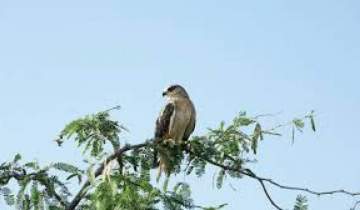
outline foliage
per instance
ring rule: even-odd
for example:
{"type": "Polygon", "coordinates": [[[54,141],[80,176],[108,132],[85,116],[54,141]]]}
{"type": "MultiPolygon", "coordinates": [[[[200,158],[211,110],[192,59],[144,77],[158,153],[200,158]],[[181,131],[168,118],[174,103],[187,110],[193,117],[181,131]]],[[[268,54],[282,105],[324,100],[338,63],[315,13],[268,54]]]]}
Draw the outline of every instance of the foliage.
{"type": "Polygon", "coordinates": [[[307,198],[305,196],[299,195],[298,195],[296,199],[296,204],[295,202],[294,210],[308,210],[307,198]]]}
{"type": "MultiPolygon", "coordinates": [[[[24,164],[20,164],[21,157],[18,153],[12,161],[7,162],[0,164],[0,191],[9,206],[14,206],[18,209],[33,209],[37,210],[44,209],[46,206],[53,209],[65,204],[64,202],[70,194],[69,190],[64,183],[60,181],[58,177],[49,173],[52,169],[61,170],[61,167],[57,166],[58,164],[48,166],[41,168],[36,161],[28,162],[24,164]],[[18,186],[18,190],[15,194],[8,186],[13,178],[18,186]]],[[[68,166],[73,168],[77,167],[66,164],[68,166]]]]}
{"type": "Polygon", "coordinates": [[[109,111],[100,112],[96,114],[90,115],[84,117],[73,121],[67,125],[65,127],[60,134],[58,139],[55,141],[60,145],[67,139],[74,137],[75,142],[77,142],[79,146],[85,145],[83,151],[84,153],[90,151],[91,156],[95,157],[100,156],[104,149],[104,145],[108,140],[116,150],[120,145],[119,137],[119,133],[128,129],[121,125],[116,121],[109,119],[109,111]]]}
{"type": "MultiPolygon", "coordinates": [[[[82,150],[84,155],[89,154],[93,161],[85,161],[89,164],[85,169],[66,163],[60,162],[41,167],[36,161],[28,162],[21,164],[21,157],[18,153],[13,160],[0,164],[0,193],[8,205],[23,210],[41,210],[45,209],[56,210],[72,209],[72,204],[76,209],[89,210],[154,210],[158,209],[173,210],[191,209],[216,210],[222,209],[228,204],[223,204],[212,207],[197,206],[191,197],[191,187],[186,183],[177,183],[169,190],[169,177],[165,177],[162,189],[154,184],[151,173],[155,150],[162,154],[170,168],[170,174],[184,173],[188,175],[193,174],[200,177],[206,173],[210,164],[219,168],[216,175],[216,187],[221,188],[226,180],[231,178],[238,179],[246,175],[250,177],[254,175],[248,171],[248,165],[255,163],[254,158],[259,151],[259,143],[270,135],[281,135],[274,129],[265,129],[261,126],[260,117],[250,117],[244,112],[240,112],[228,126],[222,121],[216,129],[209,129],[208,133],[202,136],[194,136],[184,145],[175,145],[169,142],[152,139],[137,145],[127,145],[120,141],[121,133],[127,129],[109,116],[109,110],[71,121],[61,132],[56,142],[61,146],[66,140],[74,140],[82,150]],[[77,194],[72,194],[69,189],[76,188],[76,184],[68,181],[75,178],[81,187],[77,194]],[[11,190],[11,179],[18,185],[18,190],[11,190]]],[[[304,119],[310,119],[311,128],[315,131],[314,116],[312,112],[301,119],[297,118],[287,124],[274,127],[291,126],[302,132],[305,125],[304,119]]],[[[302,210],[307,208],[305,197],[298,197],[295,209],[302,210]]]]}

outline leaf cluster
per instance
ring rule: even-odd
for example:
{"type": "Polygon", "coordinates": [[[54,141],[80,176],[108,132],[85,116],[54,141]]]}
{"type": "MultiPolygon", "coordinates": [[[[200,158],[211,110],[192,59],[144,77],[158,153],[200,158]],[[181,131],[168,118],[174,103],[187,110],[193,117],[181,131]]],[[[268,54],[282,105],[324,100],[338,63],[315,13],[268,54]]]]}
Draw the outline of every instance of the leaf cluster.
{"type": "Polygon", "coordinates": [[[295,210],[308,210],[308,206],[307,202],[308,202],[306,197],[302,195],[298,195],[296,198],[294,209],[295,210]]]}
{"type": "MultiPolygon", "coordinates": [[[[151,210],[162,209],[171,210],[194,209],[215,210],[222,209],[226,204],[210,207],[197,206],[191,197],[191,187],[186,183],[177,183],[169,190],[169,181],[172,175],[183,173],[187,175],[194,174],[199,177],[205,174],[210,163],[228,167],[239,170],[225,170],[221,168],[216,172],[215,179],[217,188],[221,188],[228,177],[238,179],[243,177],[242,170],[255,161],[254,157],[259,152],[259,144],[267,135],[277,135],[273,129],[263,129],[258,118],[249,116],[244,112],[240,112],[228,125],[222,121],[216,129],[209,129],[208,133],[202,136],[194,136],[184,144],[179,145],[157,139],[150,139],[137,148],[121,142],[120,134],[127,129],[118,122],[110,118],[109,111],[105,111],[83,117],[68,123],[61,132],[57,141],[60,146],[66,140],[74,140],[82,150],[84,155],[88,154],[97,162],[85,161],[89,164],[85,169],[63,162],[54,163],[41,168],[36,161],[20,164],[21,156],[17,154],[13,160],[0,164],[0,193],[8,205],[21,209],[28,210],[32,209],[39,210],[47,209],[54,210],[68,210],[68,206],[76,199],[80,199],[76,209],[87,210],[151,210]],[[161,190],[151,178],[155,151],[161,154],[169,168],[169,173],[161,190]],[[68,188],[75,188],[70,184],[72,179],[76,179],[81,189],[77,194],[73,195],[68,188]],[[19,188],[16,192],[9,187],[11,179],[15,181],[19,188]]],[[[300,130],[304,128],[304,121],[300,119],[294,119],[291,124],[300,130]]],[[[310,119],[313,130],[315,130],[313,113],[305,117],[310,119]]],[[[301,208],[295,210],[303,210],[304,202],[300,196],[297,202],[301,208]]]]}

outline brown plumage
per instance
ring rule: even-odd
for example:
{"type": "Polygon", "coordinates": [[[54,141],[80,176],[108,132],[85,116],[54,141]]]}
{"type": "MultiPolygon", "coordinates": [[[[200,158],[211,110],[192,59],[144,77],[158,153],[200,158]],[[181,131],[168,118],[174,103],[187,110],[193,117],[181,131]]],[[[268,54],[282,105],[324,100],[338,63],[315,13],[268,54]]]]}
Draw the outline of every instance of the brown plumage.
{"type": "MultiPolygon", "coordinates": [[[[156,121],[155,136],[156,139],[160,139],[166,141],[171,141],[175,144],[181,144],[185,141],[188,140],[195,128],[196,118],[196,113],[195,108],[186,91],[182,86],[178,85],[171,85],[163,92],[163,96],[166,96],[167,102],[156,121]]],[[[169,167],[160,152],[159,163],[159,177],[163,171],[168,175],[170,174],[169,167]]],[[[155,155],[156,160],[157,159],[157,155],[155,155]]]]}

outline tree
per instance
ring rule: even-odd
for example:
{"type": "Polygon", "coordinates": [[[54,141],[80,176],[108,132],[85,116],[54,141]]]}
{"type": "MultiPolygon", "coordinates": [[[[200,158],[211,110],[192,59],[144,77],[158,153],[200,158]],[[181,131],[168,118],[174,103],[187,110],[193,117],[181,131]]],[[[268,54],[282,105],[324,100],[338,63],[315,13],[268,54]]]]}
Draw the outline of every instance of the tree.
{"type": "MultiPolygon", "coordinates": [[[[266,115],[251,117],[244,112],[240,112],[228,126],[222,121],[218,127],[201,136],[194,136],[183,145],[176,145],[156,139],[150,139],[138,144],[124,144],[121,140],[121,133],[128,130],[117,121],[111,119],[110,112],[118,107],[114,108],[84,117],[70,122],[61,132],[56,141],[60,147],[66,140],[74,140],[81,149],[85,157],[91,157],[86,160],[87,168],[83,169],[67,163],[60,162],[41,167],[36,161],[22,163],[22,156],[18,153],[12,161],[1,163],[0,168],[0,192],[8,205],[25,210],[31,209],[68,210],[80,209],[87,210],[97,209],[104,210],[141,210],[164,209],[171,210],[192,209],[215,210],[224,208],[227,204],[220,204],[210,207],[196,205],[191,196],[191,187],[186,183],[180,182],[170,189],[168,185],[171,176],[167,177],[161,187],[151,181],[151,174],[154,150],[162,152],[172,167],[171,174],[185,173],[186,175],[195,174],[199,177],[206,173],[209,165],[219,169],[216,179],[216,186],[220,189],[226,179],[241,179],[245,177],[256,180],[262,188],[265,195],[273,207],[279,210],[283,209],[272,198],[266,186],[271,185],[286,190],[291,190],[316,195],[341,194],[357,197],[360,193],[341,190],[318,192],[307,188],[288,186],[257,174],[249,167],[255,162],[250,158],[257,154],[258,144],[266,137],[270,135],[280,136],[278,129],[282,127],[290,127],[292,131],[292,139],[294,140],[295,132],[303,130],[307,121],[315,132],[314,111],[301,118],[297,118],[288,122],[269,129],[263,129],[260,122],[266,115]],[[79,188],[74,195],[68,188],[75,188],[70,180],[77,180],[79,188]],[[17,183],[18,188],[14,187],[13,183],[17,183]]],[[[308,208],[306,197],[299,195],[296,200],[294,210],[304,210],[308,208]]]]}

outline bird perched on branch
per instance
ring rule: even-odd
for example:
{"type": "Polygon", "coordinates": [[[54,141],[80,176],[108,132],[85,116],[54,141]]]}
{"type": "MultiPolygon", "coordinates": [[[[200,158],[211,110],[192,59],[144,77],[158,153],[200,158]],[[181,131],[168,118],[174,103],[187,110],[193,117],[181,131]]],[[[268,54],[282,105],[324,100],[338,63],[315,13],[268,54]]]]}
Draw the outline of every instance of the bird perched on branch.
{"type": "MultiPolygon", "coordinates": [[[[166,103],[159,116],[156,121],[155,135],[155,139],[159,139],[167,142],[174,145],[182,145],[187,140],[188,140],[195,128],[196,118],[196,113],[195,108],[187,92],[182,86],[178,85],[171,85],[167,88],[166,88],[162,94],[166,99],[166,103]]],[[[170,175],[170,170],[172,167],[167,159],[166,155],[162,152],[159,151],[159,161],[155,164],[159,166],[159,178],[161,175],[162,171],[164,171],[166,175],[170,175]]],[[[157,151],[155,154],[155,161],[157,161],[157,151]]]]}

